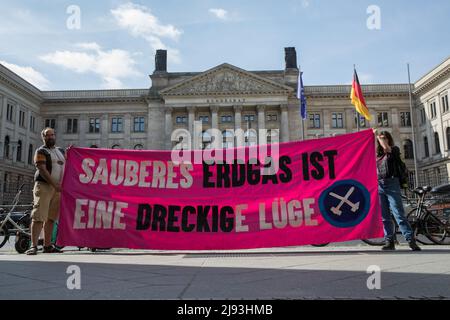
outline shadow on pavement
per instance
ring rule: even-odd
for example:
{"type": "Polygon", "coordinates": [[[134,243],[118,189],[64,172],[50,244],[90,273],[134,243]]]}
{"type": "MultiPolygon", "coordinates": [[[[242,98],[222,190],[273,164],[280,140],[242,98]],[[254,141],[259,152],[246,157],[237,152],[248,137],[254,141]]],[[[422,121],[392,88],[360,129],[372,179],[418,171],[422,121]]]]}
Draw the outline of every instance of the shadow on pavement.
{"type": "MultiPolygon", "coordinates": [[[[369,290],[366,285],[370,275],[362,266],[360,271],[330,270],[318,270],[306,265],[288,266],[280,268],[255,267],[259,260],[253,260],[253,265],[237,267],[232,261],[227,261],[228,268],[223,266],[224,259],[212,259],[197,266],[90,263],[64,262],[2,261],[0,265],[0,299],[221,299],[309,299],[322,298],[387,299],[422,299],[426,298],[437,299],[450,299],[450,274],[400,272],[397,268],[380,272],[381,290],[369,290]],[[80,290],[68,290],[67,283],[75,283],[75,274],[67,271],[72,264],[79,267],[80,290]]],[[[192,259],[179,259],[178,264],[187,263],[192,259]]],[[[323,265],[318,269],[332,269],[323,265]]],[[[300,253],[305,256],[312,253],[300,253]]]]}

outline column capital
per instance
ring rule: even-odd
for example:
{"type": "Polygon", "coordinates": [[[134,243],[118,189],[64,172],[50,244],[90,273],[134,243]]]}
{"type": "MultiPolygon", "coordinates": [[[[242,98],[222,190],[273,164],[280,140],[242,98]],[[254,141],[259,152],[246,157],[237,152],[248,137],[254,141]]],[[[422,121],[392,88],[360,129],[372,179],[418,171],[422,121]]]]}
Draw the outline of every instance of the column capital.
{"type": "Polygon", "coordinates": [[[196,107],[194,106],[189,106],[187,107],[188,113],[195,113],[196,109],[196,107]]]}
{"type": "Polygon", "coordinates": [[[233,108],[235,112],[242,112],[243,106],[239,105],[234,105],[233,108]]]}
{"type": "Polygon", "coordinates": [[[219,106],[215,105],[211,105],[213,106],[209,106],[211,112],[217,113],[219,109],[219,106]]]}
{"type": "Polygon", "coordinates": [[[173,107],[165,107],[165,113],[167,114],[172,113],[173,109],[173,107]]]}
{"type": "Polygon", "coordinates": [[[260,112],[264,112],[266,107],[265,105],[258,105],[257,107],[257,111],[260,112]]]}
{"type": "Polygon", "coordinates": [[[288,111],[288,105],[286,104],[282,104],[284,105],[280,105],[281,112],[282,111],[288,111]]]}

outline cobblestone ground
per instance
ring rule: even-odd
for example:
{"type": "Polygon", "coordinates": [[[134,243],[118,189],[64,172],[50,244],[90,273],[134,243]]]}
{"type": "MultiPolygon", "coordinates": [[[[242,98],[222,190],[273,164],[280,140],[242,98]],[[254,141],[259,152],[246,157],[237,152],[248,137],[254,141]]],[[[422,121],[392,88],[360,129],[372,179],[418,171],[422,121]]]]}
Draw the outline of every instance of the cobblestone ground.
{"type": "Polygon", "coordinates": [[[282,248],[213,252],[181,252],[130,250],[116,249],[92,253],[86,249],[68,248],[61,254],[47,254],[39,253],[36,257],[17,254],[10,243],[0,250],[0,299],[307,299],[450,299],[450,246],[423,246],[423,251],[415,253],[402,243],[395,252],[381,252],[379,247],[373,247],[357,242],[334,244],[319,248],[310,246],[282,248]],[[70,289],[79,284],[80,289],[70,289]]]}

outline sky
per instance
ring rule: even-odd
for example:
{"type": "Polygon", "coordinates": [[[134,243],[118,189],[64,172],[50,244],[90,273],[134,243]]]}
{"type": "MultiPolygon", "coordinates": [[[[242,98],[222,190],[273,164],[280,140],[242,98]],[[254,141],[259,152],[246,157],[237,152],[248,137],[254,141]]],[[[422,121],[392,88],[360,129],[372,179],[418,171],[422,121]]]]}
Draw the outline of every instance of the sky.
{"type": "Polygon", "coordinates": [[[421,1],[415,0],[278,0],[139,0],[128,1],[114,0],[81,1],[49,0],[2,0],[0,16],[0,63],[18,74],[42,90],[65,90],[147,88],[151,86],[150,74],[154,71],[154,56],[157,49],[168,49],[168,72],[203,72],[225,62],[250,71],[284,69],[284,47],[295,47],[305,85],[331,85],[351,83],[355,64],[361,84],[384,83],[404,83],[408,82],[406,64],[410,64],[412,81],[416,81],[450,56],[449,26],[450,0],[421,1]]]}

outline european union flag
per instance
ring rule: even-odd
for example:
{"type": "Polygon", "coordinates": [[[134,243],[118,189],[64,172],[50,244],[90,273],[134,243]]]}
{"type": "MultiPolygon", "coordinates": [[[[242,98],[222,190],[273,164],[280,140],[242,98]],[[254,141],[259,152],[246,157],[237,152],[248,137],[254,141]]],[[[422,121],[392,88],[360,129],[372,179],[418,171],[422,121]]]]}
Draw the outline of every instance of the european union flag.
{"type": "Polygon", "coordinates": [[[304,88],[303,84],[302,77],[303,72],[300,72],[299,75],[297,93],[297,97],[300,101],[300,113],[303,120],[304,120],[307,118],[306,107],[307,107],[306,98],[304,92],[304,88]]]}

